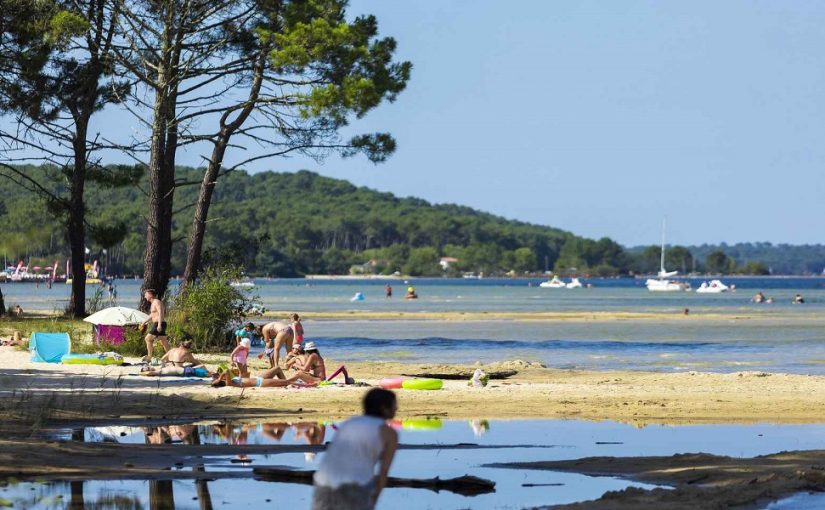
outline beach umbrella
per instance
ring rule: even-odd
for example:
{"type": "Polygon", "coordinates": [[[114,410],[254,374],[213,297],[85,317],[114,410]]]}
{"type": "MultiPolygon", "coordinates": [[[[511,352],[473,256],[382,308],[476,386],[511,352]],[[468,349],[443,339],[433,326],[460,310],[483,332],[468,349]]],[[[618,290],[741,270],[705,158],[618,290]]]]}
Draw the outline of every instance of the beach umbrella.
{"type": "Polygon", "coordinates": [[[148,315],[138,310],[126,307],[117,306],[104,309],[97,312],[84,319],[84,321],[97,325],[120,326],[140,324],[149,319],[148,315]]]}

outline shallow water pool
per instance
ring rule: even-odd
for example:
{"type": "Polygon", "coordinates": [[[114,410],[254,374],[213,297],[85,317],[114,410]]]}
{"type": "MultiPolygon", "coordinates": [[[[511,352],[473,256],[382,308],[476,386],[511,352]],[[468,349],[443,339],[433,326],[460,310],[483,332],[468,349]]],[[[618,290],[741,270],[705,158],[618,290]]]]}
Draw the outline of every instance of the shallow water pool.
{"type": "MultiPolygon", "coordinates": [[[[432,419],[395,422],[403,444],[434,445],[436,449],[400,450],[391,471],[392,476],[416,478],[447,478],[470,474],[497,482],[495,493],[467,497],[447,492],[437,493],[420,489],[386,489],[378,508],[483,509],[516,509],[594,499],[609,490],[618,490],[630,486],[651,487],[619,480],[545,471],[515,470],[480,467],[491,462],[535,461],[600,456],[672,455],[676,453],[700,452],[747,457],[787,450],[822,448],[825,443],[825,425],[752,425],[636,426],[620,423],[567,420],[447,421],[432,419]],[[449,449],[436,447],[459,443],[476,443],[481,446],[510,445],[499,449],[449,449]]],[[[0,497],[13,502],[16,508],[254,508],[275,503],[282,508],[309,508],[311,486],[257,481],[245,478],[209,481],[94,481],[44,484],[24,483],[0,488],[0,497]]],[[[335,422],[288,422],[208,423],[151,427],[99,427],[83,429],[82,436],[86,441],[191,443],[212,444],[322,444],[335,438],[335,422]]],[[[323,454],[287,453],[266,455],[226,456],[214,459],[203,468],[204,472],[235,470],[249,473],[254,466],[286,466],[298,469],[313,469],[323,454]]],[[[72,431],[57,431],[63,439],[70,440],[72,431]]]]}

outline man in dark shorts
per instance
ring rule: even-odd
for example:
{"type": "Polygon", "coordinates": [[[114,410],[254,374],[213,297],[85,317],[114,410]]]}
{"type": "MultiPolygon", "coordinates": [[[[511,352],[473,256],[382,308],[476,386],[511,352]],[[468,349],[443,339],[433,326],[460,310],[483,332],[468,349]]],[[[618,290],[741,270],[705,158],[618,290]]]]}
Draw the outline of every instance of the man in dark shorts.
{"type": "Polygon", "coordinates": [[[145,331],[147,325],[150,321],[154,324],[145,337],[145,341],[147,348],[147,355],[143,357],[143,361],[151,361],[153,353],[155,339],[159,339],[166,353],[170,350],[170,345],[166,333],[167,324],[165,320],[165,308],[163,302],[158,298],[155,290],[151,289],[147,289],[144,293],[144,297],[150,304],[150,317],[141,324],[141,331],[145,331]]]}

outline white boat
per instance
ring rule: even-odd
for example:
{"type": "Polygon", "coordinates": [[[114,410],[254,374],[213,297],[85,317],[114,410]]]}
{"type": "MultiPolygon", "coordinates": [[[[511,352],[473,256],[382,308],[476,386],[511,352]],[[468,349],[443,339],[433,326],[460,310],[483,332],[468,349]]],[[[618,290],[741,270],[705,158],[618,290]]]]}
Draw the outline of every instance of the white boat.
{"type": "Polygon", "coordinates": [[[255,282],[248,278],[243,278],[243,279],[230,282],[230,286],[240,288],[251,288],[255,286],[255,282]]]}
{"type": "Polygon", "coordinates": [[[540,283],[539,287],[548,288],[566,288],[566,284],[555,275],[551,280],[540,283]]]}
{"type": "Polygon", "coordinates": [[[690,286],[688,283],[676,280],[656,279],[648,279],[646,282],[647,290],[655,292],[671,292],[690,291],[690,286]]]}
{"type": "Polygon", "coordinates": [[[580,281],[578,278],[572,278],[571,282],[566,284],[566,288],[571,289],[579,288],[583,288],[584,286],[580,281]]]}
{"type": "Polygon", "coordinates": [[[677,275],[678,271],[667,272],[665,268],[665,237],[666,223],[663,219],[660,267],[656,279],[647,279],[646,286],[649,291],[658,292],[672,292],[689,291],[690,287],[689,283],[676,280],[671,280],[670,277],[677,275]]]}
{"type": "Polygon", "coordinates": [[[695,289],[697,293],[706,293],[713,294],[722,293],[728,291],[729,287],[719,280],[715,279],[710,282],[702,282],[699,288],[695,289]]]}

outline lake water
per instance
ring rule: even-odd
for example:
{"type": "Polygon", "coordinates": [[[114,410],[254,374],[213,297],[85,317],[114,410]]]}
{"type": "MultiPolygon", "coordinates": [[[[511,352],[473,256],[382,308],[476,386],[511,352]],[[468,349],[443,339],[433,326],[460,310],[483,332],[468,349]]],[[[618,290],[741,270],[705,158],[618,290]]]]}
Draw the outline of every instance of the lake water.
{"type": "MultiPolygon", "coordinates": [[[[303,279],[255,280],[256,286],[252,291],[267,309],[310,313],[314,311],[348,311],[463,312],[493,312],[616,311],[639,312],[674,310],[681,311],[686,307],[696,311],[734,311],[739,308],[753,310],[748,300],[758,290],[775,299],[775,304],[756,308],[765,313],[798,309],[790,304],[795,293],[802,293],[807,301],[807,310],[814,309],[825,311],[825,278],[737,278],[726,281],[737,285],[737,292],[712,295],[692,292],[674,293],[652,293],[646,290],[642,279],[586,279],[582,281],[593,285],[592,289],[546,289],[538,287],[540,279],[410,279],[409,284],[414,286],[420,298],[416,300],[402,300],[407,284],[400,280],[388,280],[395,290],[393,299],[384,299],[384,280],[307,280],[303,279]],[[349,301],[358,291],[366,297],[363,301],[349,301]]],[[[64,309],[69,297],[70,285],[56,284],[50,289],[29,282],[2,285],[7,305],[20,304],[23,308],[49,311],[64,309]]],[[[118,304],[134,307],[139,297],[141,280],[117,280],[118,304]]],[[[688,279],[695,289],[703,279],[688,279]]],[[[96,287],[89,285],[86,292],[90,297],[96,287]]]]}
{"type": "MultiPolygon", "coordinates": [[[[493,462],[554,460],[598,456],[670,455],[687,452],[703,452],[740,457],[748,457],[788,450],[822,448],[825,425],[715,425],[635,427],[621,423],[566,420],[532,420],[488,421],[487,420],[409,422],[399,425],[401,443],[406,444],[439,444],[476,443],[480,445],[516,445],[528,443],[542,448],[400,450],[390,473],[398,477],[425,478],[436,476],[447,478],[469,474],[495,481],[496,492],[471,497],[419,489],[387,489],[380,502],[379,509],[415,508],[430,509],[519,509],[532,506],[564,503],[596,498],[608,490],[617,490],[630,486],[651,487],[616,479],[546,471],[500,469],[481,466],[493,462]]],[[[80,483],[21,483],[0,488],[0,497],[12,501],[16,508],[82,508],[70,504],[82,497],[87,508],[171,508],[167,503],[173,499],[175,508],[252,508],[275,505],[286,508],[308,508],[312,489],[302,485],[265,482],[244,478],[212,481],[88,481],[80,483]],[[110,506],[94,505],[108,501],[110,506]]],[[[205,423],[194,426],[166,427],[165,437],[174,443],[192,440],[193,434],[201,444],[318,444],[334,439],[334,423],[303,422],[294,424],[271,422],[267,423],[229,424],[205,423]]],[[[322,454],[286,453],[266,455],[212,457],[203,468],[204,472],[234,470],[248,473],[254,466],[275,465],[301,469],[314,469],[322,454]]],[[[86,441],[147,442],[147,433],[158,439],[160,428],[99,428],[85,428],[84,435],[86,441]]]]}
{"type": "MultiPolygon", "coordinates": [[[[259,280],[254,291],[267,309],[296,311],[305,316],[306,337],[317,342],[325,355],[343,363],[356,361],[451,362],[469,363],[519,359],[539,362],[553,368],[732,372],[746,370],[816,374],[825,374],[825,278],[741,278],[729,280],[736,283],[738,291],[717,295],[686,293],[651,293],[644,289],[642,280],[624,279],[587,280],[594,285],[593,289],[538,289],[538,280],[491,279],[475,280],[422,279],[410,281],[421,297],[417,300],[403,300],[397,296],[405,291],[403,282],[392,281],[396,296],[390,300],[383,297],[383,281],[357,281],[259,280]],[[694,318],[713,313],[717,318],[710,320],[563,321],[495,320],[441,321],[437,320],[312,320],[313,312],[344,311],[419,311],[424,319],[428,312],[658,312],[680,316],[687,307],[694,318]],[[777,301],[771,305],[751,304],[750,296],[759,289],[777,301]],[[791,305],[791,298],[799,292],[807,299],[805,305],[791,305]],[[355,292],[363,292],[366,300],[352,303],[349,299],[355,292]],[[756,319],[736,320],[736,315],[745,315],[756,319]]],[[[8,284],[3,286],[7,304],[21,303],[24,309],[60,309],[68,298],[68,285],[55,285],[52,289],[26,284],[8,284]]],[[[140,281],[118,280],[119,304],[134,305],[139,291],[140,281]]]]}

